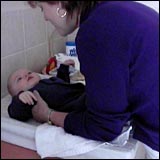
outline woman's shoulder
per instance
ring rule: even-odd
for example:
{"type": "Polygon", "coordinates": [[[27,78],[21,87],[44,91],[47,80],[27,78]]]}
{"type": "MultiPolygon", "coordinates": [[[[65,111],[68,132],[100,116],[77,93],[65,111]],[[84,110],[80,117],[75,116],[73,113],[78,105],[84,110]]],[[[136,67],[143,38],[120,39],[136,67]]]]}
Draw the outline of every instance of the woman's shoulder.
{"type": "Polygon", "coordinates": [[[91,25],[95,27],[98,25],[108,24],[111,23],[111,24],[113,23],[117,25],[116,21],[117,22],[127,22],[133,21],[137,22],[138,20],[143,21],[150,21],[152,17],[153,18],[158,18],[159,16],[157,12],[143,4],[137,2],[129,1],[106,1],[98,4],[90,13],[88,17],[82,25],[87,26],[91,25]]]}
{"type": "Polygon", "coordinates": [[[96,37],[109,35],[116,33],[120,33],[123,31],[129,30],[129,28],[131,33],[137,32],[134,30],[142,30],[147,27],[150,28],[150,26],[154,24],[158,25],[158,14],[152,9],[144,5],[137,2],[127,1],[128,2],[120,1],[110,1],[106,2],[103,2],[99,4],[94,8],[86,19],[81,24],[77,36],[83,36],[87,37],[93,35],[92,39],[96,34],[96,37]],[[84,35],[86,34],[84,33],[90,33],[88,34],[84,35]]]}
{"type": "MultiPolygon", "coordinates": [[[[90,13],[83,17],[82,18],[83,20],[81,21],[80,28],[82,30],[87,30],[89,31],[94,30],[96,33],[96,29],[103,29],[104,26],[107,27],[107,24],[109,24],[111,25],[112,23],[115,24],[117,18],[123,15],[120,14],[120,8],[122,8],[122,5],[120,5],[122,2],[121,3],[116,1],[117,2],[112,1],[114,2],[108,1],[110,2],[102,2],[98,4],[90,11],[90,13]]],[[[123,18],[120,19],[123,21],[123,18]]],[[[123,11],[124,13],[124,10],[123,11]]]]}

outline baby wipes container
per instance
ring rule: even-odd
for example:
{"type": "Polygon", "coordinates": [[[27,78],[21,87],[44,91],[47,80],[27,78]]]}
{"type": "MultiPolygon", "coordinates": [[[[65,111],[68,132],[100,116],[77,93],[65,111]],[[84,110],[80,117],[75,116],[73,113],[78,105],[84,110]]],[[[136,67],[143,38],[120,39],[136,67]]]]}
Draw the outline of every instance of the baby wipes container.
{"type": "MultiPolygon", "coordinates": [[[[80,70],[80,64],[78,58],[78,56],[76,50],[76,45],[74,41],[67,41],[66,44],[66,54],[68,58],[69,59],[70,59],[74,60],[75,64],[75,68],[72,70],[76,70],[76,71],[80,70]]],[[[71,65],[70,68],[73,68],[71,65]]]]}
{"type": "Polygon", "coordinates": [[[66,53],[68,56],[72,56],[76,57],[77,55],[75,42],[73,41],[67,41],[66,44],[66,53]]]}

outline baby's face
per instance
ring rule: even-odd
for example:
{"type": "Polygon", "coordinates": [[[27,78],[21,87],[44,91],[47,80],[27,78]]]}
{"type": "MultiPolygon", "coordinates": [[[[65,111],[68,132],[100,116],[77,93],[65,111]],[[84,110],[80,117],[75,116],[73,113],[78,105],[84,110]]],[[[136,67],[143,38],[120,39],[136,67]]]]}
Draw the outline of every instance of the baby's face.
{"type": "Polygon", "coordinates": [[[37,73],[29,71],[30,70],[24,69],[20,69],[18,70],[12,74],[11,79],[10,77],[10,82],[12,86],[16,90],[17,94],[18,92],[27,90],[33,87],[40,81],[40,77],[37,73]]]}

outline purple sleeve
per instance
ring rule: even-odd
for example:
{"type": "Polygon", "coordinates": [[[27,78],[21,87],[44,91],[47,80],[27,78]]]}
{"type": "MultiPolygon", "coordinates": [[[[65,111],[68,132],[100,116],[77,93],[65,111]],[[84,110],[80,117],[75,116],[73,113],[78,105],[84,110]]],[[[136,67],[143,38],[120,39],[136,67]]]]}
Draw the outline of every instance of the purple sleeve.
{"type": "Polygon", "coordinates": [[[158,150],[159,142],[158,138],[159,122],[157,119],[159,118],[159,94],[158,90],[159,86],[158,69],[159,43],[158,34],[159,36],[158,23],[158,14],[152,10],[137,3],[129,2],[122,3],[121,1],[115,2],[108,2],[108,7],[104,6],[97,8],[80,26],[76,40],[76,45],[82,73],[85,77],[86,83],[86,110],[69,113],[64,122],[64,128],[67,132],[94,140],[111,141],[120,134],[125,123],[132,118],[136,126],[136,129],[134,133],[136,138],[141,141],[157,150],[158,150]]]}
{"type": "Polygon", "coordinates": [[[81,71],[84,75],[86,80],[86,102],[87,110],[79,112],[72,112],[66,117],[64,127],[66,131],[71,133],[77,135],[91,139],[106,141],[111,141],[121,133],[123,126],[126,122],[130,116],[130,112],[127,109],[128,104],[127,99],[128,72],[128,56],[125,56],[123,48],[126,48],[125,44],[118,44],[118,41],[116,41],[115,36],[111,35],[103,30],[99,29],[92,25],[88,25],[87,28],[83,28],[79,31],[77,39],[77,49],[81,65],[81,71]]]}

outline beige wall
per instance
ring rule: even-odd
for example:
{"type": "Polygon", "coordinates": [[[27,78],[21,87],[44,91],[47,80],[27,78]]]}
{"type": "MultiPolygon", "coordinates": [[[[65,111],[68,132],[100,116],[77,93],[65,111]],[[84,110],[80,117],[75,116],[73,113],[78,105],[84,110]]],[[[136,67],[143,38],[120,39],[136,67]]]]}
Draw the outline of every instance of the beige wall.
{"type": "Polygon", "coordinates": [[[22,5],[22,2],[18,4],[11,1],[1,1],[1,9],[2,7],[1,14],[1,97],[2,97],[7,94],[7,90],[6,88],[8,75],[17,69],[20,68],[26,67],[30,69],[39,72],[42,67],[45,63],[48,58],[47,33],[47,26],[41,14],[40,10],[36,9],[36,10],[31,9],[22,5]]]}

